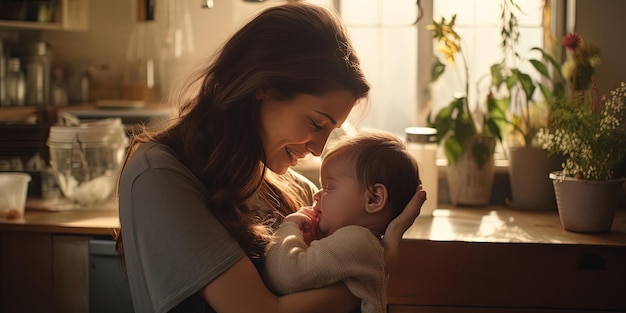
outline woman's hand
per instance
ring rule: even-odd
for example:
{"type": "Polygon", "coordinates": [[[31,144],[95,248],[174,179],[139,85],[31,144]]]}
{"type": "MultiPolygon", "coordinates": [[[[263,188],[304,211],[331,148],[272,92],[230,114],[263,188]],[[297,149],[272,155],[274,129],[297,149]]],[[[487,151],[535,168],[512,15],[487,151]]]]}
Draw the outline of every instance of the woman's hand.
{"type": "Polygon", "coordinates": [[[396,262],[400,243],[404,232],[412,225],[414,221],[419,215],[423,204],[427,198],[426,192],[423,190],[421,185],[419,185],[415,194],[406,206],[400,215],[391,221],[387,228],[382,241],[385,253],[385,262],[386,272],[389,273],[390,268],[392,268],[396,262]]]}
{"type": "Polygon", "coordinates": [[[290,214],[285,217],[284,221],[289,221],[297,224],[302,232],[305,243],[309,245],[312,240],[320,239],[320,234],[318,228],[318,213],[310,207],[303,207],[297,212],[290,214]]]}

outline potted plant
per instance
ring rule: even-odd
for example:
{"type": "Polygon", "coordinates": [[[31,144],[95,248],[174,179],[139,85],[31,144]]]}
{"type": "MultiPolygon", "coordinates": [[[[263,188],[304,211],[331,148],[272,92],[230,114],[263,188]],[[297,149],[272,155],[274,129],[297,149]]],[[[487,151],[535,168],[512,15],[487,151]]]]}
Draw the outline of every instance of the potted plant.
{"type": "Polygon", "coordinates": [[[547,126],[551,104],[564,94],[564,86],[560,66],[554,57],[541,48],[535,47],[529,53],[534,56],[523,60],[518,51],[519,35],[517,13],[521,12],[519,6],[512,0],[505,0],[502,4],[502,30],[501,28],[503,57],[502,61],[491,66],[491,92],[494,96],[489,101],[499,102],[499,106],[508,108],[505,121],[509,127],[504,136],[509,164],[508,168],[512,199],[505,199],[508,205],[515,208],[530,210],[556,210],[556,201],[551,180],[546,176],[552,171],[559,169],[562,159],[557,155],[550,155],[537,143],[537,134],[540,129],[547,126]],[[535,77],[521,69],[523,65],[528,65],[538,73],[535,77]]]}
{"type": "Polygon", "coordinates": [[[432,81],[436,81],[447,68],[447,65],[458,71],[464,87],[452,100],[433,117],[429,116],[429,126],[437,129],[437,143],[443,146],[448,163],[447,172],[447,178],[451,201],[453,205],[485,205],[489,203],[494,177],[494,155],[496,141],[502,139],[498,117],[503,118],[506,108],[497,106],[498,102],[490,101],[486,99],[469,99],[469,70],[462,46],[461,38],[454,30],[456,15],[452,15],[448,22],[444,16],[439,23],[435,21],[427,27],[440,46],[439,51],[445,62],[441,62],[438,56],[432,72],[432,81]]]}
{"type": "Polygon", "coordinates": [[[583,43],[581,37],[576,34],[569,34],[563,42],[567,49],[568,59],[563,66],[563,72],[569,86],[566,95],[557,101],[552,108],[550,126],[538,133],[544,148],[551,152],[563,154],[566,158],[561,170],[550,174],[555,190],[560,219],[564,229],[577,232],[603,232],[610,231],[625,175],[624,168],[626,152],[626,83],[611,91],[609,98],[599,95],[593,76],[593,69],[597,63],[597,48],[583,43]]]}

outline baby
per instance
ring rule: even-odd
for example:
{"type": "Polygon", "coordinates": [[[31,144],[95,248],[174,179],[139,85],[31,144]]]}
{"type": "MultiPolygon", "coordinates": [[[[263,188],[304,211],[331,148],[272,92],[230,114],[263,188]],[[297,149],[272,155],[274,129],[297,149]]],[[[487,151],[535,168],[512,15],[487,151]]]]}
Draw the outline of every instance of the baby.
{"type": "Polygon", "coordinates": [[[383,248],[380,242],[389,222],[399,214],[413,196],[420,182],[417,164],[402,142],[392,134],[381,131],[371,131],[342,139],[328,151],[323,160],[320,171],[321,190],[314,194],[315,205],[311,208],[304,208],[286,217],[275,233],[273,241],[268,245],[265,266],[266,281],[277,294],[286,294],[319,287],[343,281],[354,295],[361,299],[361,311],[375,313],[386,312],[386,278],[383,248]]]}

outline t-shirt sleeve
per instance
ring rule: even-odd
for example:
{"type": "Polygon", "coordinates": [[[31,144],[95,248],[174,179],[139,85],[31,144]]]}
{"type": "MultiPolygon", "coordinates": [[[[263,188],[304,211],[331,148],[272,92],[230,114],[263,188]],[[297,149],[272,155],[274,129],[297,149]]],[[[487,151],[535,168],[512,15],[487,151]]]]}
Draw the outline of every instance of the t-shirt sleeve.
{"type": "Polygon", "coordinates": [[[134,298],[152,302],[141,304],[142,308],[151,305],[156,313],[167,311],[195,293],[245,256],[244,252],[207,206],[205,197],[200,190],[197,181],[190,175],[174,168],[150,168],[136,175],[130,186],[122,186],[131,190],[125,198],[120,197],[121,211],[123,201],[130,201],[130,210],[126,210],[121,220],[126,254],[126,261],[129,272],[131,285],[131,290],[142,295],[134,298]]]}

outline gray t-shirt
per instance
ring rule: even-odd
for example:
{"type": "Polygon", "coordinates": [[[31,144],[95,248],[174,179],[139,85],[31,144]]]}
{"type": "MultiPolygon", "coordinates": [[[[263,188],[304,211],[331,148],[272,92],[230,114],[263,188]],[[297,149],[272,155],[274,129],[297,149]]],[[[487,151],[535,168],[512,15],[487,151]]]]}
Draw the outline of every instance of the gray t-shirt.
{"type": "Polygon", "coordinates": [[[120,177],[119,190],[119,209],[126,264],[130,288],[136,312],[168,312],[181,303],[195,306],[194,310],[212,311],[195,293],[237,262],[246,255],[235,240],[207,207],[206,190],[199,180],[180,162],[173,151],[164,145],[153,143],[143,143],[126,165],[120,177]]]}

